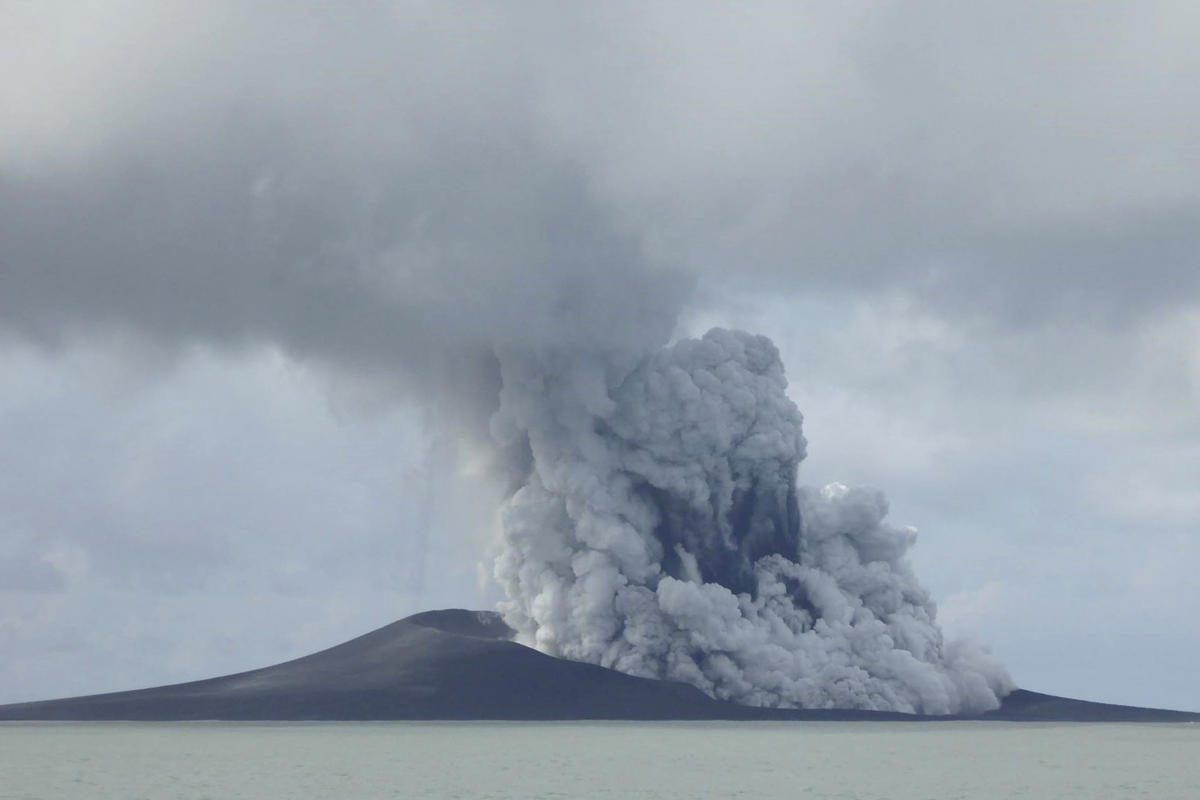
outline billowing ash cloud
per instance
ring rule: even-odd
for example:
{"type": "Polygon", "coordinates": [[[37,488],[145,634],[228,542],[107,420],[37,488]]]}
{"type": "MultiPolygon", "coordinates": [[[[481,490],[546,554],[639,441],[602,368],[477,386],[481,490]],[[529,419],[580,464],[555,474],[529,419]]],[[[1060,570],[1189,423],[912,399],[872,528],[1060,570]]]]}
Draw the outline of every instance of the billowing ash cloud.
{"type": "MultiPolygon", "coordinates": [[[[507,618],[545,651],[634,673],[687,680],[720,697],[757,704],[886,708],[937,713],[988,708],[1008,684],[1001,670],[976,651],[943,644],[931,603],[904,559],[913,534],[885,523],[883,498],[865,489],[799,490],[795,478],[806,447],[776,351],[766,339],[721,330],[665,348],[698,275],[740,275],[836,273],[845,265],[828,255],[886,228],[826,186],[854,187],[880,145],[857,136],[876,127],[847,112],[855,136],[830,135],[831,150],[806,146],[810,105],[791,106],[801,81],[759,79],[808,73],[809,48],[776,42],[786,59],[726,83],[709,74],[707,54],[731,20],[716,6],[690,36],[697,117],[683,105],[662,45],[697,18],[694,9],[592,16],[568,4],[498,12],[474,5],[349,3],[334,16],[315,6],[230,3],[153,4],[131,0],[119,15],[69,3],[30,3],[0,38],[0,336],[55,347],[113,332],[169,350],[199,344],[233,351],[263,343],[356,377],[396,376],[392,387],[437,405],[455,428],[492,443],[516,489],[506,503],[497,576],[508,594],[507,618]],[[767,110],[783,110],[774,157],[757,137],[731,147],[767,110]],[[713,98],[763,100],[709,126],[713,98]],[[777,242],[779,253],[750,250],[760,242],[777,242]],[[607,91],[580,93],[593,79],[607,91]]],[[[946,182],[884,172],[881,184],[898,187],[896,207],[925,209],[849,259],[857,265],[960,227],[938,199],[946,182]]],[[[955,180],[986,198],[984,218],[992,219],[992,182],[955,180]]],[[[765,16],[746,42],[783,28],[765,16]]],[[[813,74],[852,74],[835,60],[813,74]]]]}
{"type": "Polygon", "coordinates": [[[502,408],[493,421],[501,441],[527,437],[533,458],[529,480],[503,507],[503,545],[495,571],[509,598],[503,609],[510,624],[541,650],[643,676],[686,681],[717,697],[754,705],[885,709],[936,714],[987,711],[1012,686],[1004,670],[982,651],[961,643],[944,644],[932,602],[904,558],[916,532],[885,523],[886,502],[878,491],[833,485],[820,489],[797,489],[795,472],[806,451],[800,414],[785,392],[787,384],[776,348],[767,338],[715,328],[699,340],[686,339],[630,364],[567,353],[503,360],[502,408]]]}

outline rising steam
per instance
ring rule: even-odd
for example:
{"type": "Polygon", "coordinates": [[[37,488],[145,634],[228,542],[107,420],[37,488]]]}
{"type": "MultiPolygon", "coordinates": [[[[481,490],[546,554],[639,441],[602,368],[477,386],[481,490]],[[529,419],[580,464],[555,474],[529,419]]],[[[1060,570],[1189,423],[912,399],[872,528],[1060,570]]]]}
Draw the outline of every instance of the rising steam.
{"type": "Polygon", "coordinates": [[[1006,673],[984,652],[961,643],[947,645],[935,620],[935,608],[904,556],[916,532],[885,523],[886,502],[879,492],[834,484],[818,490],[797,488],[796,469],[805,452],[800,413],[786,395],[786,381],[776,347],[764,337],[717,328],[698,340],[686,339],[630,365],[579,354],[503,361],[502,407],[493,424],[502,442],[526,437],[533,457],[529,479],[503,507],[503,545],[494,571],[509,597],[502,610],[520,635],[545,652],[642,676],[686,681],[716,697],[759,706],[862,708],[938,714],[987,711],[1012,687],[1006,673]]]}

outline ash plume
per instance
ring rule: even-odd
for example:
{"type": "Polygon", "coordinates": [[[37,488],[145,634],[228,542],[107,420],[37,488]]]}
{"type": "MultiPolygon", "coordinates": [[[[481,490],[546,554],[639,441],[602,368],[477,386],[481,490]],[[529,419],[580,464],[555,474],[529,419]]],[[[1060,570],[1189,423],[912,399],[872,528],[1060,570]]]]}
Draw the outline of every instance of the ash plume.
{"type": "Polygon", "coordinates": [[[503,608],[507,620],[528,641],[546,652],[639,675],[688,682],[721,699],[762,706],[858,708],[940,714],[988,711],[1012,686],[1006,674],[985,652],[962,643],[947,645],[935,620],[935,607],[905,558],[916,532],[888,524],[882,493],[833,484],[820,489],[798,489],[795,473],[806,452],[800,413],[786,395],[787,384],[777,350],[766,337],[715,328],[700,339],[685,339],[629,365],[571,353],[502,360],[502,406],[493,422],[501,442],[525,435],[533,457],[529,478],[503,508],[503,545],[494,572],[509,597],[503,608]]]}
{"type": "MultiPolygon", "coordinates": [[[[234,353],[264,345],[352,377],[389,375],[388,390],[438,406],[449,426],[497,452],[496,469],[509,488],[495,574],[507,594],[504,615],[526,640],[547,652],[640,675],[685,680],[718,697],[759,705],[852,707],[943,713],[989,709],[1009,685],[1003,670],[976,649],[944,643],[931,602],[904,557],[913,532],[886,523],[883,496],[866,489],[797,487],[806,444],[775,347],[765,338],[723,329],[668,345],[697,275],[714,268],[666,269],[643,253],[654,219],[642,226],[616,211],[623,195],[603,185],[638,169],[615,170],[601,146],[576,128],[574,83],[520,51],[569,60],[579,48],[540,30],[541,13],[418,4],[406,14],[388,4],[351,4],[335,19],[316,6],[263,7],[237,3],[135,4],[137,15],[110,15],[62,4],[79,36],[63,36],[52,4],[27,4],[25,25],[1,33],[0,129],[0,335],[54,349],[108,336],[140,338],[166,351],[206,346],[234,353]]],[[[815,218],[810,227],[864,239],[855,215],[838,213],[838,227],[815,218]]],[[[564,10],[563,30],[591,30],[564,10]]],[[[745,266],[748,281],[769,271],[745,266]]]]}

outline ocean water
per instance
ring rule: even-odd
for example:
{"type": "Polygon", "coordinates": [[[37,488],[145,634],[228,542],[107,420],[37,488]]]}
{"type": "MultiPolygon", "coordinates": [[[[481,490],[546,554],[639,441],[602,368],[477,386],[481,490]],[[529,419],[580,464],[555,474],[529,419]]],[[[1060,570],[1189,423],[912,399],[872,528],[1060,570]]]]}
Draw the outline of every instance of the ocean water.
{"type": "Polygon", "coordinates": [[[0,798],[11,799],[270,798],[655,798],[825,798],[905,800],[909,798],[1200,798],[1200,726],[1183,724],[847,723],[378,723],[266,724],[214,723],[0,723],[0,798]]]}

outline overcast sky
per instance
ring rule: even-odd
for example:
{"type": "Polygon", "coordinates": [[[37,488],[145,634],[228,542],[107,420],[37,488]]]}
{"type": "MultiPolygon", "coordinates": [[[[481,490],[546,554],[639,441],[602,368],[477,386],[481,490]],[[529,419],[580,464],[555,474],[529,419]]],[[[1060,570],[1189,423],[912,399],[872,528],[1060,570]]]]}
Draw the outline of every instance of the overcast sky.
{"type": "Polygon", "coordinates": [[[769,335],[779,344],[810,443],[800,481],[877,485],[890,496],[893,520],[920,529],[914,560],[948,631],[988,642],[1021,687],[1094,699],[1200,710],[1200,342],[1200,13],[1193,3],[540,3],[0,2],[0,648],[0,702],[140,687],[251,668],[305,654],[425,608],[495,604],[487,560],[496,497],[480,436],[496,397],[486,351],[567,337],[573,347],[618,343],[635,321],[658,313],[665,337],[728,324],[769,335]]]}

